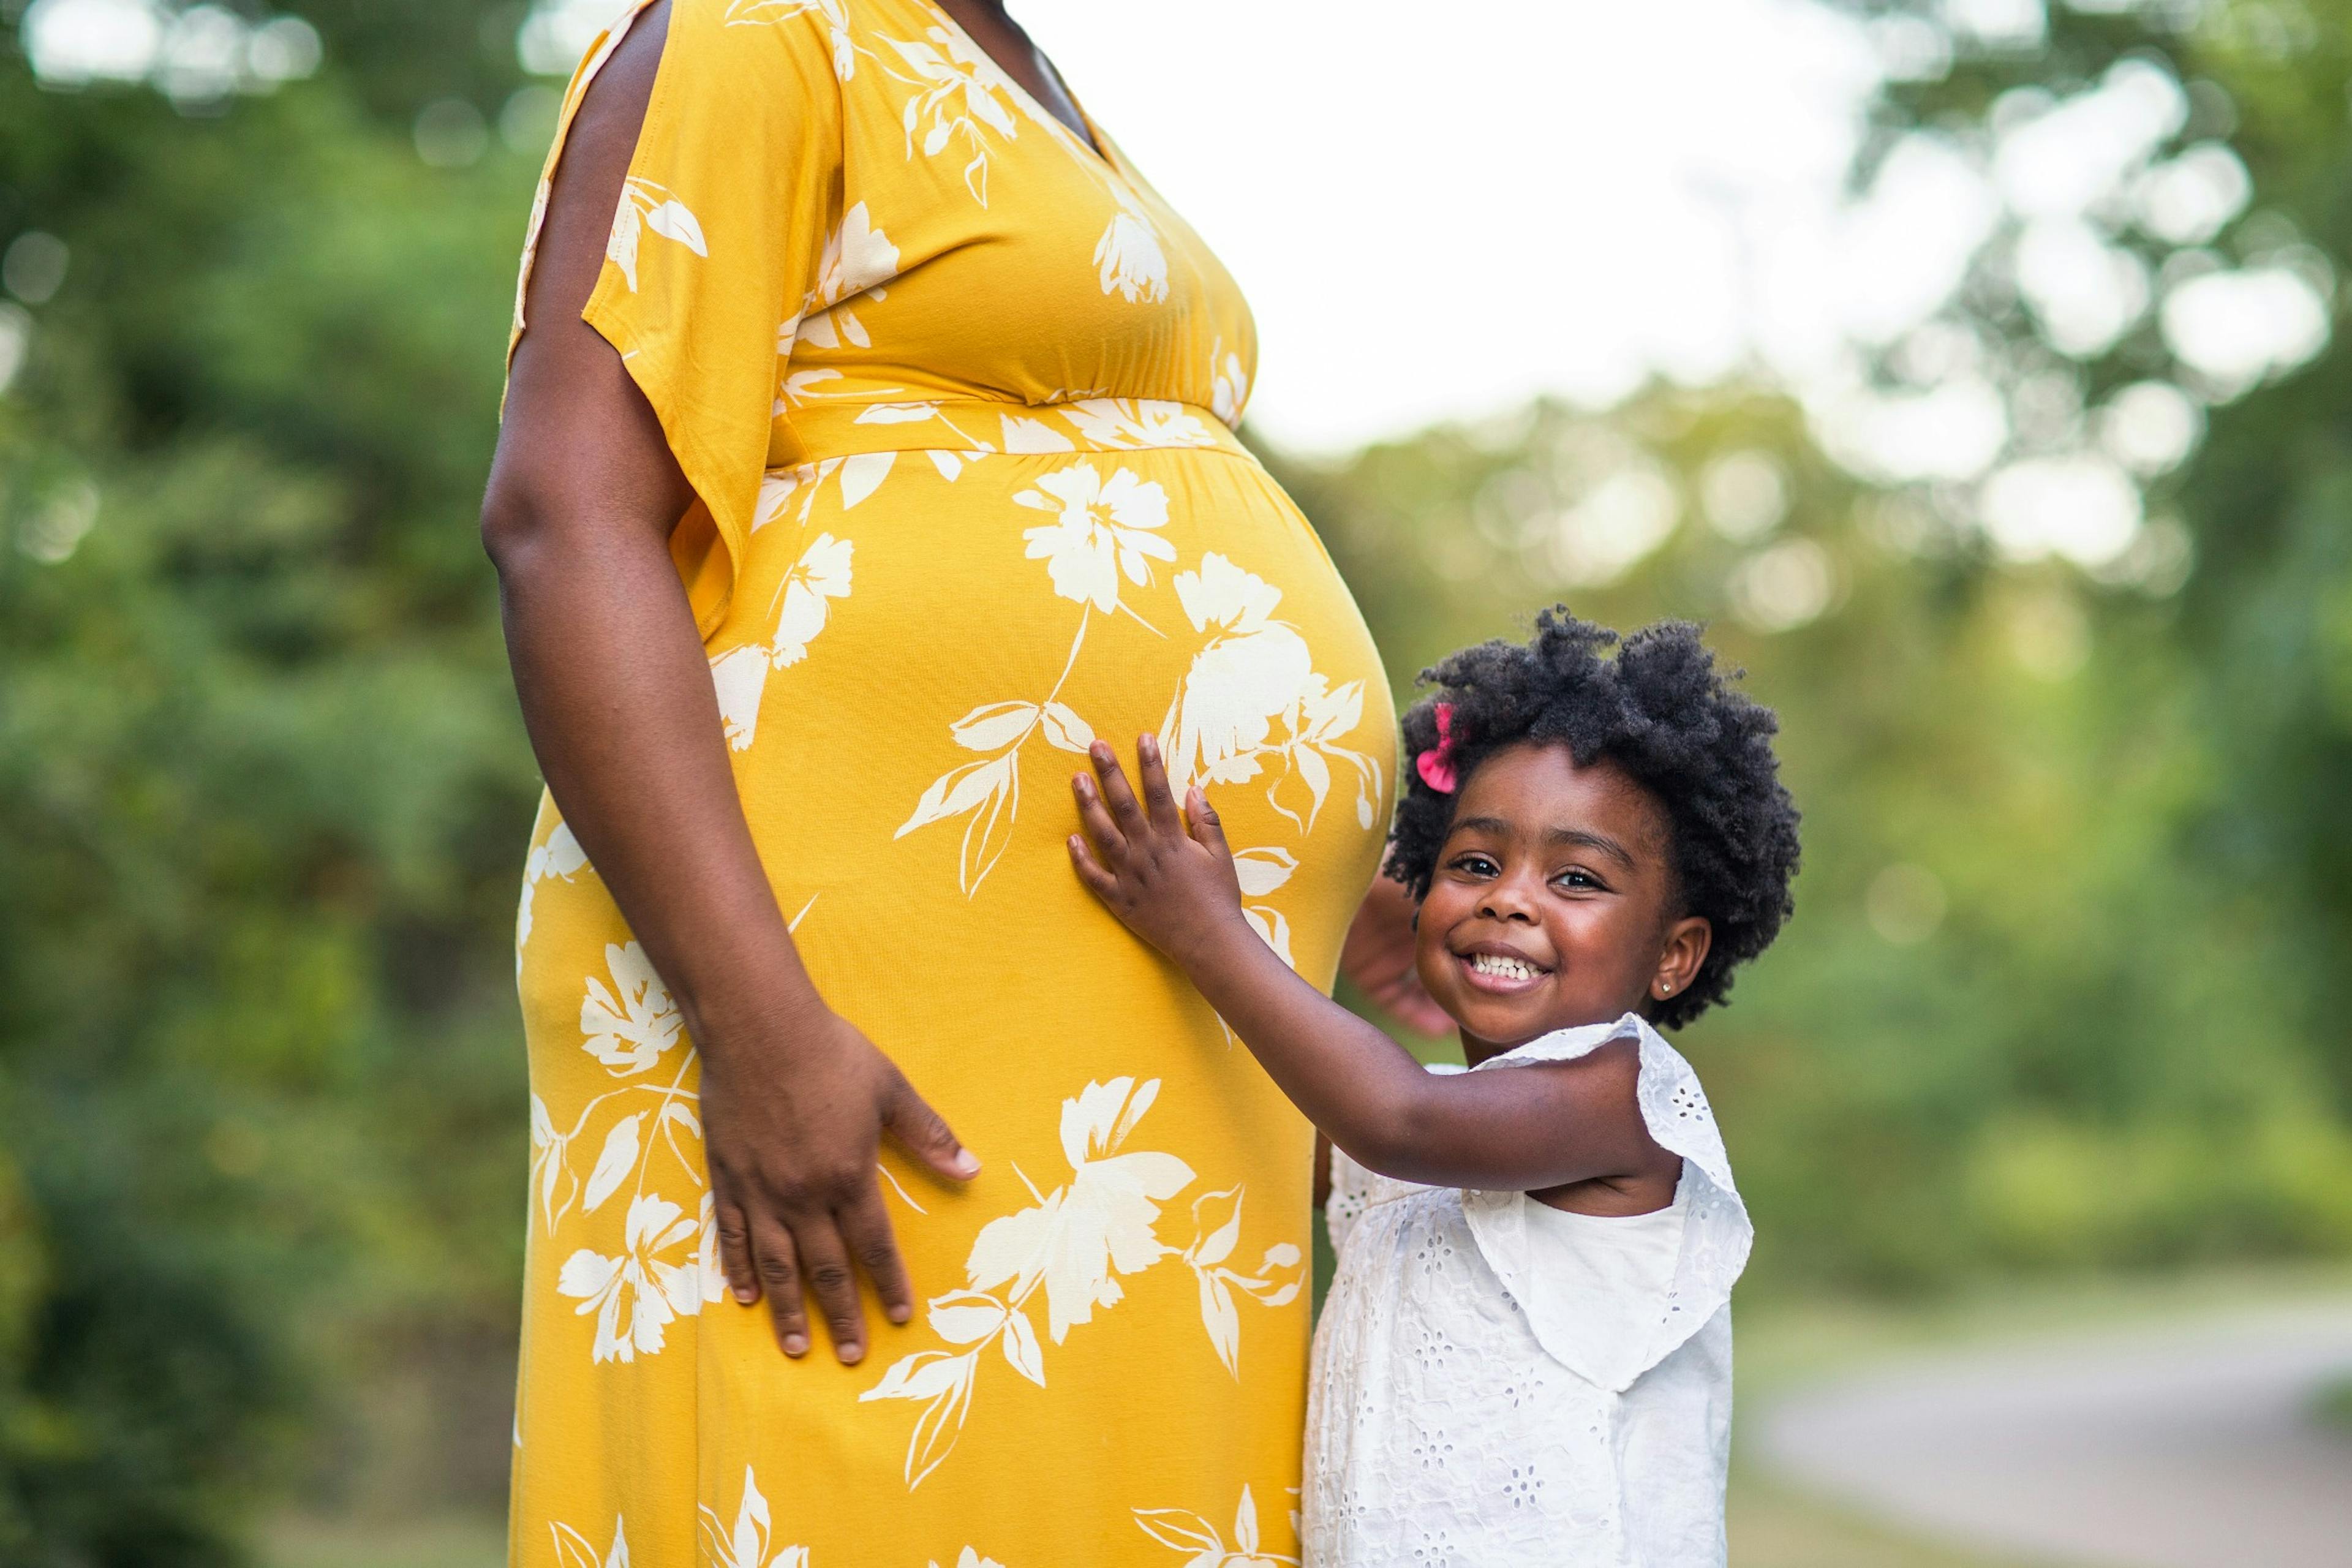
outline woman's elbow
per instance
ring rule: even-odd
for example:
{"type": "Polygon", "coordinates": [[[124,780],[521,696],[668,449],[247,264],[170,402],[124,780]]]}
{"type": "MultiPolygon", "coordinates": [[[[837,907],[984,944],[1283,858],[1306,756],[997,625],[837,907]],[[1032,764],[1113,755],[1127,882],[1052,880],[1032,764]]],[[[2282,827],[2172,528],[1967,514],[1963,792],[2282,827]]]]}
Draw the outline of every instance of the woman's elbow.
{"type": "Polygon", "coordinates": [[[501,461],[494,466],[480,510],[478,531],[483,548],[503,582],[530,574],[535,563],[550,556],[550,547],[583,521],[577,498],[567,496],[559,478],[546,472],[542,466],[501,461]]]}
{"type": "Polygon", "coordinates": [[[545,532],[545,510],[530,483],[502,468],[495,470],[486,489],[479,515],[479,534],[483,550],[503,577],[529,553],[531,543],[545,532]]]}

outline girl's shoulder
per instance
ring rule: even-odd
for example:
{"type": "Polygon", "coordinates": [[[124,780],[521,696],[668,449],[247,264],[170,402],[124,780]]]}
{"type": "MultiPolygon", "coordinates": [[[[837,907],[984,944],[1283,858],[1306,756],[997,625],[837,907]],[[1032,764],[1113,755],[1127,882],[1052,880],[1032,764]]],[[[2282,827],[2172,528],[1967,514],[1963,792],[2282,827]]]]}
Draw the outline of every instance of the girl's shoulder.
{"type": "Polygon", "coordinates": [[[1726,1149],[1704,1089],[1691,1064],[1641,1016],[1629,1012],[1613,1022],[1580,1026],[1547,1034],[1481,1063],[1474,1071],[1578,1060],[1618,1040],[1634,1040],[1638,1049],[1637,1100],[1649,1133],[1660,1145],[1698,1167],[1713,1184],[1738,1202],[1726,1149]]]}
{"type": "MultiPolygon", "coordinates": [[[[1557,1031],[1483,1063],[1476,1070],[1575,1060],[1613,1041],[1630,1038],[1639,1042],[1638,1103],[1651,1137],[1685,1162],[1676,1204],[1682,1212],[1677,1258],[1659,1313],[1661,1333],[1613,1384],[1621,1387],[1704,1327],[1725,1306],[1752,1249],[1753,1226],[1733,1179],[1722,1138],[1695,1070],[1645,1020],[1631,1012],[1616,1021],[1557,1031]]],[[[1528,1218],[1534,1201],[1522,1193],[1465,1193],[1465,1216],[1480,1252],[1502,1286],[1522,1304],[1538,1340],[1557,1358],[1576,1365],[1576,1345],[1582,1331],[1573,1302],[1559,1300],[1540,1287],[1538,1249],[1528,1218]]]]}

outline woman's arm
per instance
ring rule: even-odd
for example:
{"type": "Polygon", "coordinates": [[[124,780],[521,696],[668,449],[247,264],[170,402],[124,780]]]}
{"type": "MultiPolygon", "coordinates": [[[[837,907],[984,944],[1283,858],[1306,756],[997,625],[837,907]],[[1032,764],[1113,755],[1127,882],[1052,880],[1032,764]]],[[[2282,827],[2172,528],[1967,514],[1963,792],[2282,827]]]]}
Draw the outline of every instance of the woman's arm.
{"type": "Polygon", "coordinates": [[[1238,883],[1220,823],[1197,786],[1179,812],[1152,736],[1139,742],[1140,805],[1108,746],[1097,742],[1091,753],[1100,783],[1081,774],[1073,782],[1087,834],[1071,836],[1069,850],[1082,880],[1126,923],[1178,963],[1290,1099],[1338,1147],[1371,1171],[1414,1183],[1497,1190],[1537,1190],[1655,1168],[1663,1156],[1638,1111],[1638,1051],[1618,1041],[1576,1061],[1486,1073],[1432,1075],[1388,1037],[1318,992],[1272,952],[1243,918],[1238,883]]]}
{"type": "Polygon", "coordinates": [[[767,1298],[784,1352],[797,1356],[809,1345],[803,1286],[814,1290],[841,1360],[860,1360],[866,1339],[855,1270],[866,1270],[894,1322],[910,1317],[914,1300],[877,1184],[875,1160],[884,1127],[942,1176],[969,1177],[977,1164],[887,1058],[823,1001],[802,965],[755,848],[736,792],[706,656],[667,540],[693,498],[652,411],[610,344],[582,321],[651,91],[667,24],[667,1],[647,9],[601,72],[577,116],[556,176],[531,276],[481,526],[499,578],[505,630],[526,726],[554,800],[678,1005],[702,1064],[702,1116],[724,1268],[739,1301],[767,1298]]]}
{"type": "Polygon", "coordinates": [[[1435,1039],[1453,1033],[1454,1022],[1428,994],[1417,973],[1413,921],[1416,907],[1409,890],[1393,878],[1377,875],[1361,902],[1343,942],[1339,963],[1340,973],[1392,1019],[1417,1035],[1435,1039]]]}

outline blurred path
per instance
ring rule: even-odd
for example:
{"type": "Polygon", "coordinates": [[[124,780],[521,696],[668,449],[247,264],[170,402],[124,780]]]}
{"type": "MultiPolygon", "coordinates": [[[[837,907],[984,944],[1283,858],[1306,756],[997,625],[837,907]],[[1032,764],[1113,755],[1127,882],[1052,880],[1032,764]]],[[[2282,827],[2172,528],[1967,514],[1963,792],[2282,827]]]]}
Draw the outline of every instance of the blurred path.
{"type": "Polygon", "coordinates": [[[1770,1405],[1758,1428],[1764,1462],[1806,1489],[1951,1539],[2063,1563],[2136,1568],[2352,1568],[2352,1439],[2315,1424],[2308,1406],[2318,1386],[2352,1374],[2352,1298],[1948,1355],[1783,1398],[1770,1405]]]}

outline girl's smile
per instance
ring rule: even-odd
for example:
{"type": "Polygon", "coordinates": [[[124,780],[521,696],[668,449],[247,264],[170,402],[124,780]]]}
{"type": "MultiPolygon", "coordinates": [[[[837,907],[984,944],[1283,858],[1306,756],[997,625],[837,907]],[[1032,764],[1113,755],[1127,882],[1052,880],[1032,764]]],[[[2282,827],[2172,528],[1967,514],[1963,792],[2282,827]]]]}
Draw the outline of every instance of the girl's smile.
{"type": "Polygon", "coordinates": [[[1476,942],[1453,954],[1465,973],[1465,983],[1477,989],[1500,995],[1525,994],[1552,973],[1551,966],[1503,942],[1490,940],[1476,942]]]}
{"type": "Polygon", "coordinates": [[[1564,744],[1521,744],[1487,758],[1466,780],[1419,917],[1419,967],[1433,996],[1462,1023],[1465,1047],[1474,1062],[1555,1029],[1612,1019],[1687,984],[1706,955],[1710,927],[1682,910],[1666,818],[1656,802],[1613,763],[1580,766],[1564,744]]]}

